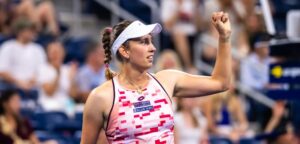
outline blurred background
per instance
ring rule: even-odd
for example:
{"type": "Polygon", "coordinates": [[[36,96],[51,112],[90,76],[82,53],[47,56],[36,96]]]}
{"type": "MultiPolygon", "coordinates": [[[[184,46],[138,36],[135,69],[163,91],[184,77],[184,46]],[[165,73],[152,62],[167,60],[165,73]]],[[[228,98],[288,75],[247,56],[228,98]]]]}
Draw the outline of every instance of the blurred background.
{"type": "MultiPolygon", "coordinates": [[[[150,71],[154,73],[164,69],[176,69],[195,74],[210,75],[215,62],[218,44],[218,35],[210,23],[212,13],[216,11],[224,11],[228,13],[231,21],[232,33],[231,39],[232,47],[233,74],[232,85],[229,91],[211,96],[192,99],[174,99],[175,123],[176,128],[175,135],[176,143],[183,144],[229,144],[233,143],[250,144],[300,144],[300,115],[297,111],[300,107],[300,0],[294,0],[0,0],[0,144],[7,144],[19,143],[80,144],[82,120],[82,113],[85,101],[90,91],[105,81],[104,72],[104,51],[100,42],[102,28],[114,25],[123,20],[139,20],[145,23],[160,23],[163,27],[163,32],[154,38],[154,42],[157,49],[155,64],[150,71]]],[[[101,131],[99,144],[106,143],[104,133],[101,131]]],[[[118,72],[118,65],[113,62],[112,67],[118,72]]]]}

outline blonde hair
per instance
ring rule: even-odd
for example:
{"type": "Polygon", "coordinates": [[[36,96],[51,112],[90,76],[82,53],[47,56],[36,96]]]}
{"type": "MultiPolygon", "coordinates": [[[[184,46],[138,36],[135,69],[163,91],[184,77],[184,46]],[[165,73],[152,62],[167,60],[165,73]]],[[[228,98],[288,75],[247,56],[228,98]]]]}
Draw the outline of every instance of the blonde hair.
{"type": "Polygon", "coordinates": [[[166,69],[171,69],[182,70],[182,67],[178,57],[177,53],[172,50],[164,50],[159,56],[156,64],[155,69],[156,72],[166,69]],[[175,63],[174,67],[172,67],[168,68],[164,67],[164,63],[165,64],[167,60],[170,60],[175,63]]]}

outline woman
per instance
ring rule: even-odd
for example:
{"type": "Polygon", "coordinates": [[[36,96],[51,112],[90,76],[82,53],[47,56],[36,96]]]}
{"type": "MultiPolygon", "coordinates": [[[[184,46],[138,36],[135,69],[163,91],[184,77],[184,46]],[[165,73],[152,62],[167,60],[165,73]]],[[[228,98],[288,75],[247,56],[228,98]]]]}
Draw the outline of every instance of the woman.
{"type": "Polygon", "coordinates": [[[197,100],[189,98],[184,98],[186,99],[179,98],[177,102],[177,111],[175,114],[175,119],[174,117],[175,123],[175,143],[182,144],[204,144],[208,143],[207,122],[206,120],[199,110],[198,104],[197,100]]]}
{"type": "Polygon", "coordinates": [[[106,56],[105,62],[108,68],[108,63],[111,59],[111,53],[113,53],[121,63],[121,69],[119,73],[114,76],[107,67],[107,76],[110,80],[106,82],[92,91],[87,100],[84,111],[83,121],[82,144],[95,144],[99,133],[104,127],[109,143],[174,143],[173,131],[174,127],[173,110],[172,112],[170,97],[191,97],[207,95],[224,91],[228,89],[231,75],[230,36],[231,30],[228,15],[222,12],[212,14],[212,22],[219,32],[219,51],[215,69],[210,77],[197,76],[174,70],[164,70],[152,75],[147,72],[153,64],[153,56],[156,49],[152,43],[152,34],[161,32],[161,27],[159,24],[145,25],[138,21],[131,22],[125,21],[118,24],[111,29],[113,30],[108,29],[104,32],[102,40],[106,56]]]}
{"type": "Polygon", "coordinates": [[[14,7],[14,11],[13,11],[17,18],[18,17],[25,17],[29,19],[34,22],[37,27],[38,32],[43,32],[44,28],[45,30],[45,31],[54,36],[58,36],[60,32],[57,20],[55,13],[55,8],[52,2],[53,1],[45,0],[20,0],[19,2],[15,2],[16,4],[14,7]]]}
{"type": "Polygon", "coordinates": [[[165,50],[161,52],[157,59],[157,61],[155,67],[155,71],[157,71],[157,72],[162,70],[169,69],[182,70],[182,67],[180,63],[179,58],[176,52],[172,50],[165,50]]]}
{"type": "MultiPolygon", "coordinates": [[[[38,144],[40,143],[35,134],[30,124],[27,120],[22,118],[20,115],[20,97],[17,93],[16,91],[11,90],[7,90],[0,93],[0,142],[4,144],[38,144]]],[[[57,142],[52,140],[44,143],[45,144],[57,144],[57,142]]]]}
{"type": "Polygon", "coordinates": [[[252,130],[249,129],[249,124],[246,117],[245,113],[243,110],[242,104],[236,95],[236,94],[231,91],[223,94],[218,94],[210,97],[209,101],[207,101],[204,105],[203,110],[208,122],[208,128],[211,133],[219,137],[224,137],[228,138],[233,142],[238,142],[240,139],[245,138],[252,138],[254,134],[252,130]]]}
{"type": "Polygon", "coordinates": [[[183,63],[184,68],[193,73],[196,69],[194,65],[191,53],[195,51],[193,46],[197,36],[197,31],[201,31],[203,26],[203,21],[201,8],[202,6],[200,0],[161,0],[161,16],[162,22],[167,33],[170,37],[173,44],[167,47],[174,47],[178,53],[183,63]]]}
{"type": "Polygon", "coordinates": [[[77,64],[73,62],[69,65],[64,65],[63,62],[65,57],[65,53],[63,45],[59,41],[55,41],[48,44],[46,51],[47,51],[48,63],[42,66],[39,70],[38,77],[38,81],[41,87],[40,86],[39,93],[40,91],[39,103],[45,111],[61,111],[65,112],[69,115],[72,115],[75,111],[75,104],[73,98],[76,98],[77,94],[77,87],[76,83],[75,78],[77,71],[77,64]]]}

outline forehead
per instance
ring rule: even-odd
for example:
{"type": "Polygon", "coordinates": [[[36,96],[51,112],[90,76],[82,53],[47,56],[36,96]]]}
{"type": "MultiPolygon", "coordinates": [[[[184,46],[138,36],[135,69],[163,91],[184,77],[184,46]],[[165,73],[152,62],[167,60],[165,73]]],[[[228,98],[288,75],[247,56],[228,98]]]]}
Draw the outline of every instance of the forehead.
{"type": "Polygon", "coordinates": [[[47,50],[49,51],[60,50],[64,51],[63,45],[61,43],[55,42],[56,43],[52,43],[48,45],[47,50]]]}

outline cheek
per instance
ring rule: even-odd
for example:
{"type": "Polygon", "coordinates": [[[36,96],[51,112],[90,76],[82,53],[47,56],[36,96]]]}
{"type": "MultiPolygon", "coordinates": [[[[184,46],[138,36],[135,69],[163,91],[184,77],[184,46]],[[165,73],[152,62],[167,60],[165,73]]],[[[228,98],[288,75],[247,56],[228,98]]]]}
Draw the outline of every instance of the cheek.
{"type": "Polygon", "coordinates": [[[171,60],[167,60],[164,64],[164,68],[168,69],[169,68],[174,68],[176,64],[175,63],[175,62],[171,60]]]}
{"type": "Polygon", "coordinates": [[[9,106],[11,110],[15,113],[17,113],[20,109],[20,103],[16,101],[11,101],[13,102],[10,102],[9,106]]]}
{"type": "Polygon", "coordinates": [[[28,31],[26,34],[27,37],[31,38],[35,35],[33,33],[28,31]]]}
{"type": "Polygon", "coordinates": [[[138,46],[131,49],[133,50],[130,52],[130,55],[131,59],[137,60],[141,60],[140,61],[144,58],[145,58],[146,52],[147,52],[145,47],[138,46]]]}
{"type": "Polygon", "coordinates": [[[57,60],[59,56],[58,55],[54,53],[50,53],[49,55],[49,59],[53,61],[57,60]]]}
{"type": "Polygon", "coordinates": [[[64,53],[59,53],[58,56],[59,60],[63,60],[64,58],[64,53]]]}

